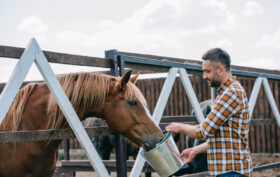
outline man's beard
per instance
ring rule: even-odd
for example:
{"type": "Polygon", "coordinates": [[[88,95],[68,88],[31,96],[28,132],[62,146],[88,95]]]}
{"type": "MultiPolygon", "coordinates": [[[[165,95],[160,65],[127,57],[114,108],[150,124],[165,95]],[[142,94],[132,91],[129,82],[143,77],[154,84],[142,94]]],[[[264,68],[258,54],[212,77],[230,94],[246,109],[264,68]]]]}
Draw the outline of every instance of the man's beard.
{"type": "Polygon", "coordinates": [[[219,87],[220,85],[220,81],[216,80],[212,80],[210,84],[210,87],[219,87]]]}
{"type": "Polygon", "coordinates": [[[218,75],[216,74],[215,73],[213,79],[210,83],[210,87],[219,87],[220,85],[220,79],[218,75]]]}

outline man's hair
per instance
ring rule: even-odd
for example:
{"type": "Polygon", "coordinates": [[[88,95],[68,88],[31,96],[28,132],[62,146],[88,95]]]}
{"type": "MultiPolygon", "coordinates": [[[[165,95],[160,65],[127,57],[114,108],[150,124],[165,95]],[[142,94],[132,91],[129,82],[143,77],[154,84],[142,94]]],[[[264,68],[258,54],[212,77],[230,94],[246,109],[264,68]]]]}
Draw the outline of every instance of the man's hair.
{"type": "Polygon", "coordinates": [[[203,61],[204,60],[210,60],[212,62],[218,62],[220,63],[225,67],[226,71],[230,71],[231,61],[229,54],[225,51],[219,48],[214,48],[209,50],[202,56],[203,61]]]}

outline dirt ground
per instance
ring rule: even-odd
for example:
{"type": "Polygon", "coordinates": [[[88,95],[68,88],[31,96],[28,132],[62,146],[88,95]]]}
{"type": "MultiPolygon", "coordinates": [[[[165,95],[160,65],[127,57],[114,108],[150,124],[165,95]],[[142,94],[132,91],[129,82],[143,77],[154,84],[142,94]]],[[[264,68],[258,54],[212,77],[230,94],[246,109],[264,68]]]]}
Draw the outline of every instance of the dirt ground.
{"type": "MultiPolygon", "coordinates": [[[[258,166],[272,163],[276,162],[280,162],[280,154],[252,154],[252,158],[254,166],[258,166]]],[[[254,172],[253,175],[255,177],[280,177],[280,167],[276,168],[260,171],[258,172],[254,172]]]]}
{"type": "MultiPolygon", "coordinates": [[[[253,165],[256,166],[268,164],[276,162],[280,162],[280,154],[250,154],[252,155],[253,165]]],[[[255,177],[280,177],[280,168],[272,168],[274,169],[265,170],[257,172],[254,172],[253,175],[255,177]]],[[[77,172],[76,175],[78,177],[97,177],[97,175],[93,172],[77,172]]],[[[111,173],[111,177],[115,177],[117,176],[116,173],[111,173]]],[[[152,177],[160,177],[155,173],[154,174],[153,172],[152,177]]],[[[141,177],[145,177],[145,175],[141,173],[141,177]]],[[[129,174],[128,175],[129,177],[129,174]]]]}

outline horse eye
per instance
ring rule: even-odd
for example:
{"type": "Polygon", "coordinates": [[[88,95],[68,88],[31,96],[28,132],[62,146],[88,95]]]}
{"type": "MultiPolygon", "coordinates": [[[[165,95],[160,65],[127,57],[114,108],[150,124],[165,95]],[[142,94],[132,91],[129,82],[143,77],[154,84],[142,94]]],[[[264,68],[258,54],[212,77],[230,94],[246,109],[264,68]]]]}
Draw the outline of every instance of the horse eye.
{"type": "Polygon", "coordinates": [[[131,106],[137,106],[137,101],[133,100],[131,101],[130,101],[127,103],[131,106]]]}

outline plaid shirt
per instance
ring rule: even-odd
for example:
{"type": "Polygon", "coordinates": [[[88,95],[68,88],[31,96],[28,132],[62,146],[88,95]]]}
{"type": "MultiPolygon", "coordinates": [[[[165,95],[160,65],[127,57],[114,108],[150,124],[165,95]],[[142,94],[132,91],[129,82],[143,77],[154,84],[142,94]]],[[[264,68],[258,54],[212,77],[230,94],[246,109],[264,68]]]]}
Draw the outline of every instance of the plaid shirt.
{"type": "Polygon", "coordinates": [[[210,176],[216,176],[227,172],[234,171],[247,176],[252,176],[252,165],[248,143],[249,122],[248,109],[248,100],[245,91],[238,81],[231,78],[218,88],[218,95],[214,103],[214,106],[204,122],[196,126],[196,137],[202,139],[207,139],[208,145],[207,155],[208,163],[208,168],[210,176]]]}

